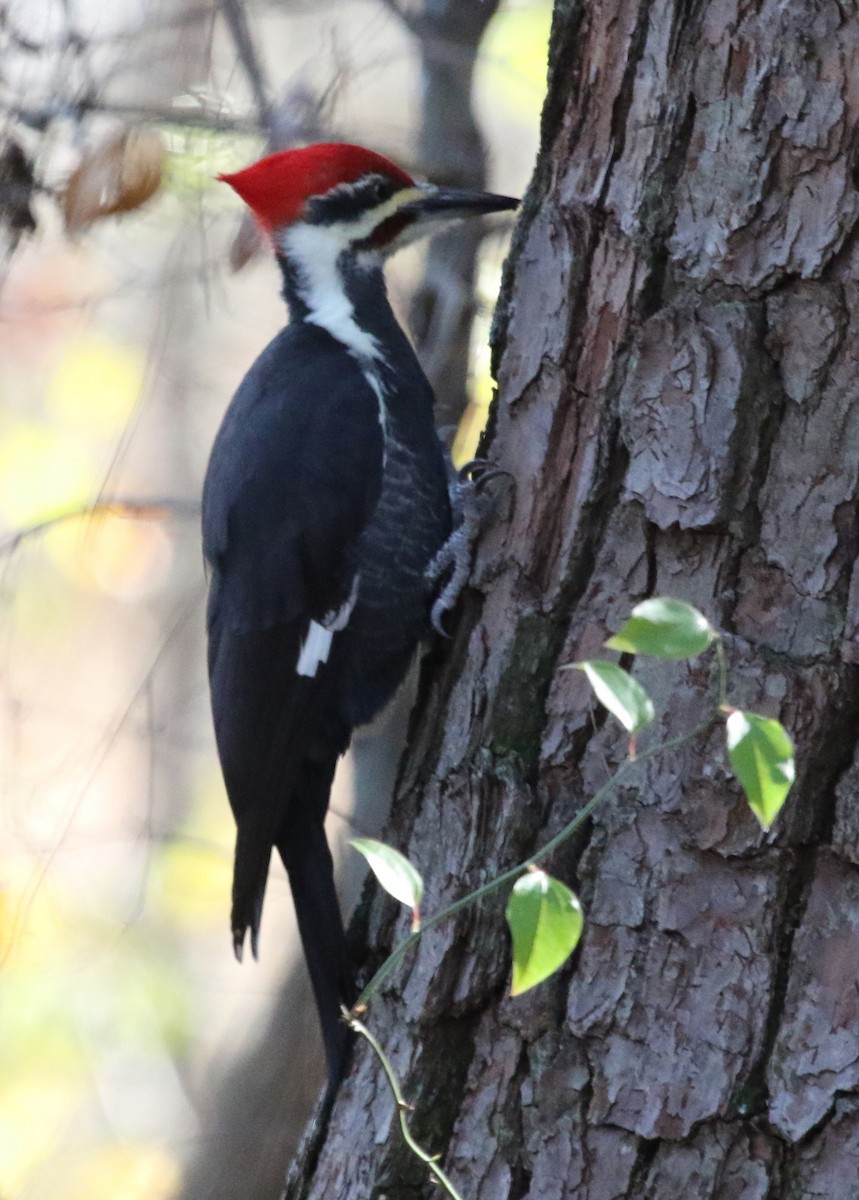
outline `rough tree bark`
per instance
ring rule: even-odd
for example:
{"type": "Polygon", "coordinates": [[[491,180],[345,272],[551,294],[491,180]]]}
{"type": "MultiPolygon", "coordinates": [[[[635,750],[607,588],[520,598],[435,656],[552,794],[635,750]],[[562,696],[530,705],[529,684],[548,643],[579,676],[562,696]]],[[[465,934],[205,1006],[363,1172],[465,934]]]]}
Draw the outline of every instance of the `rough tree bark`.
{"type": "MultiPolygon", "coordinates": [[[[436,1150],[467,1200],[672,1200],[679,1194],[712,1200],[854,1200],[859,1190],[859,849],[857,479],[859,464],[856,130],[859,113],[859,18],[852,7],[825,0],[608,0],[584,4],[558,0],[541,158],[522,217],[497,325],[499,398],[493,456],[516,476],[511,509],[486,538],[455,641],[427,687],[388,835],[426,873],[428,913],[529,853],[592,795],[625,751],[615,725],[592,713],[582,679],[561,665],[593,653],[639,598],[664,593],[694,602],[725,632],[735,701],[779,717],[798,743],[798,783],[774,832],[762,836],[724,765],[723,734],[646,765],[551,868],[580,889],[587,928],[575,962],[521,1000],[506,998],[509,959],[499,900],[429,935],[368,1015],[416,1104],[415,1131],[436,1150]]],[[[390,1096],[372,1056],[360,1045],[317,1153],[292,1173],[288,1196],[399,1199],[430,1194],[423,1174],[400,1148],[390,1096]]],[[[693,726],[706,707],[710,671],[701,663],[655,666],[640,659],[633,669],[657,700],[665,736],[693,726]]],[[[404,932],[390,899],[376,896],[366,918],[373,962],[404,932]]]]}

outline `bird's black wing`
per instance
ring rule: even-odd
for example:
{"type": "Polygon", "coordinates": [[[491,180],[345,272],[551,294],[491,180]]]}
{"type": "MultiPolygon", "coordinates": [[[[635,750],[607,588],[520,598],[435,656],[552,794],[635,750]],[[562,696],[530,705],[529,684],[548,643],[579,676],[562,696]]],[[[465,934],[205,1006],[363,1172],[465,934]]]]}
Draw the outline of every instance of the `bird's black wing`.
{"type": "Polygon", "coordinates": [[[319,864],[321,824],[334,765],[350,731],[322,727],[328,672],[324,661],[299,675],[297,668],[311,628],[347,604],[355,583],[355,545],[375,506],[382,482],[383,442],[377,397],[356,362],[327,333],[302,324],[288,326],[260,356],[237,391],[215,442],[203,491],[203,547],[212,572],[208,614],[210,684],[216,736],[227,789],[238,827],[232,914],[234,941],[239,952],[248,928],[255,947],[272,845],[287,844],[300,857],[305,847],[324,892],[329,892],[330,860],[319,864]]]}
{"type": "Polygon", "coordinates": [[[336,609],[350,591],[353,547],[378,501],[382,481],[383,439],[377,397],[357,362],[329,335],[313,326],[297,323],[281,331],[249,370],[230,405],[212,449],[203,492],[203,545],[205,557],[218,577],[218,613],[229,629],[257,631],[336,609]]]}

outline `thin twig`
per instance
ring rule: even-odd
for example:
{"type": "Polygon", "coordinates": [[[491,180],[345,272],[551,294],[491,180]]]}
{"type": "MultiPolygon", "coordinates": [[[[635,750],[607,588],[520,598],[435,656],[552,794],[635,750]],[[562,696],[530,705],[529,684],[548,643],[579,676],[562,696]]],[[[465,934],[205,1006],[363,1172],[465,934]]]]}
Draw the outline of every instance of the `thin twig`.
{"type": "Polygon", "coordinates": [[[727,704],[727,664],[723,641],[721,636],[717,635],[716,640],[716,651],[718,671],[718,703],[720,710],[727,704]]]}
{"type": "Polygon", "coordinates": [[[259,135],[259,121],[253,116],[234,116],[224,113],[207,113],[203,109],[175,106],[160,106],[115,102],[93,95],[80,97],[72,103],[60,102],[37,108],[23,106],[11,107],[7,110],[12,117],[33,128],[42,128],[54,120],[71,117],[78,119],[90,112],[126,117],[153,123],[206,129],[215,132],[226,131],[259,135]]]}
{"type": "Polygon", "coordinates": [[[23,542],[67,521],[102,514],[108,514],[143,520],[162,520],[168,517],[188,518],[197,516],[200,511],[200,501],[177,498],[157,498],[148,500],[123,499],[119,498],[69,507],[24,528],[17,530],[0,541],[0,556],[7,555],[17,549],[23,542]]]}
{"type": "Polygon", "coordinates": [[[453,1200],[462,1200],[461,1195],[439,1165],[436,1156],[429,1155],[417,1142],[411,1132],[407,1115],[411,1108],[405,1100],[393,1067],[377,1040],[363,1023],[351,1014],[347,1014],[346,1018],[351,1029],[365,1039],[375,1054],[386,1076],[395,1100],[402,1137],[409,1150],[425,1165],[436,1180],[453,1200]]]}

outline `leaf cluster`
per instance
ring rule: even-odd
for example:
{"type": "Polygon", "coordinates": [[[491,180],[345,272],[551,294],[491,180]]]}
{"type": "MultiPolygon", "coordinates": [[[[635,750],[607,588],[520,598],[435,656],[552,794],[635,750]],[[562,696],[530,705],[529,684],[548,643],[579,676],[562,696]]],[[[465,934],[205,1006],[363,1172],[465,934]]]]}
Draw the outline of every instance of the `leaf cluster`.
{"type": "Polygon", "coordinates": [[[582,807],[569,823],[526,861],[506,871],[424,921],[420,909],[424,888],[423,879],[412,863],[397,850],[373,839],[356,839],[351,843],[366,859],[382,888],[412,910],[411,931],[374,975],[350,1013],[343,1013],[352,1030],[367,1041],[384,1069],[397,1104],[403,1139],[451,1200],[463,1200],[434,1157],[415,1143],[408,1124],[407,1109],[393,1068],[382,1048],[359,1017],[404,957],[425,932],[502,887],[512,884],[505,912],[512,945],[511,996],[518,996],[547,979],[567,961],[580,940],[585,920],[576,893],[537,865],[574,834],[636,763],[668,752],[724,721],[727,757],[750,807],[764,830],[769,829],[785,802],[795,776],[794,753],[790,737],[778,720],[732,707],[727,703],[725,654],[720,635],[699,611],[681,600],[654,597],[637,605],[621,628],[604,646],[623,655],[640,655],[666,660],[685,660],[715,649],[719,681],[716,710],[697,728],[637,753],[637,738],[655,719],[654,703],[639,682],[618,663],[597,659],[567,664],[584,674],[597,701],[620,723],[629,736],[628,755],[611,778],[582,807]]]}
{"type": "MultiPolygon", "coordinates": [[[[605,642],[607,649],[671,661],[696,657],[716,645],[721,673],[719,716],[724,717],[728,759],[753,813],[767,831],[784,804],[795,775],[793,744],[778,720],[728,706],[724,696],[724,655],[719,634],[699,611],[684,601],[667,598],[653,598],[638,604],[620,630],[605,642]]],[[[566,885],[536,866],[536,860],[555,848],[557,838],[551,844],[512,873],[519,875],[508,898],[506,917],[512,940],[512,995],[518,995],[545,980],[563,965],[578,943],[583,929],[583,914],[577,897],[566,885]]],[[[569,664],[568,668],[583,671],[596,699],[617,719],[630,736],[629,761],[635,761],[638,735],[655,720],[654,704],[645,690],[629,672],[612,661],[588,660],[569,664]]],[[[418,936],[421,929],[420,905],[424,888],[422,877],[415,867],[395,849],[372,839],[355,839],[351,844],[366,858],[382,888],[412,910],[412,937],[418,936]]],[[[469,899],[476,901],[488,891],[483,887],[469,899]]],[[[452,911],[433,917],[433,925],[452,911]]]]}

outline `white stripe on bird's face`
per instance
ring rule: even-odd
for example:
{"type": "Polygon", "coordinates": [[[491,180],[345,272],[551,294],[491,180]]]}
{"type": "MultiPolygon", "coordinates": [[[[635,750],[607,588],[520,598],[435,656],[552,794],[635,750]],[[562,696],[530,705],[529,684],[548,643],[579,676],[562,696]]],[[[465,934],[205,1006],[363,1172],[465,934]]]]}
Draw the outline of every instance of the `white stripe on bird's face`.
{"type": "MultiPolygon", "coordinates": [[[[339,265],[340,256],[370,238],[375,229],[423,194],[423,188],[418,185],[398,191],[384,203],[368,209],[353,221],[340,221],[323,224],[299,221],[275,232],[275,239],[288,261],[299,271],[301,295],[309,310],[308,321],[326,330],[363,363],[375,363],[383,357],[378,340],[357,324],[353,306],[346,293],[339,265]]],[[[364,250],[361,257],[377,265],[383,256],[374,250],[364,250]]]]}
{"type": "Polygon", "coordinates": [[[381,358],[381,349],[376,338],[357,324],[353,305],[347,294],[338,264],[339,257],[349,244],[341,225],[314,225],[300,222],[287,228],[282,238],[282,246],[287,259],[297,269],[300,278],[299,289],[308,310],[307,321],[324,329],[340,342],[360,361],[374,363],[381,358]]]}

